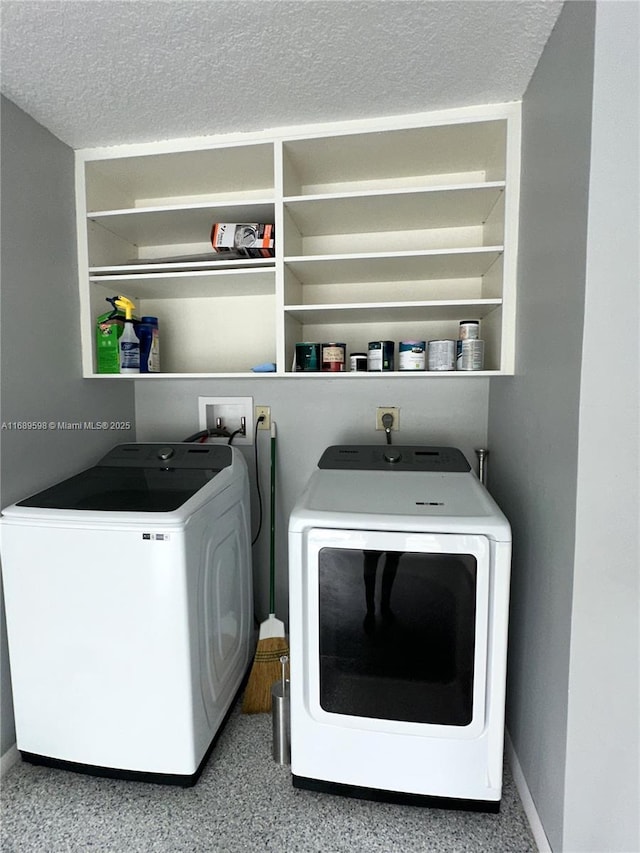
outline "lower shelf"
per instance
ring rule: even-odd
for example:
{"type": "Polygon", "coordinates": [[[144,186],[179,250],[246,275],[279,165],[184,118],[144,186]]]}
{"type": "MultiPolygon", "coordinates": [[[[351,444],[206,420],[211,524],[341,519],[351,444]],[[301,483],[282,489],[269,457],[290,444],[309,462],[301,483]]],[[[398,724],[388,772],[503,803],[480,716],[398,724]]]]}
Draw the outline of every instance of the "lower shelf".
{"type": "Polygon", "coordinates": [[[269,379],[318,380],[326,379],[331,381],[354,380],[377,381],[390,378],[433,379],[453,378],[458,379],[510,375],[506,371],[496,370],[470,371],[408,371],[360,372],[356,371],[334,372],[325,371],[311,372],[282,372],[256,373],[252,372],[232,373],[179,373],[129,374],[128,375],[87,373],[84,378],[104,380],[131,381],[156,381],[182,379],[215,379],[254,380],[265,381],[269,379]]]}

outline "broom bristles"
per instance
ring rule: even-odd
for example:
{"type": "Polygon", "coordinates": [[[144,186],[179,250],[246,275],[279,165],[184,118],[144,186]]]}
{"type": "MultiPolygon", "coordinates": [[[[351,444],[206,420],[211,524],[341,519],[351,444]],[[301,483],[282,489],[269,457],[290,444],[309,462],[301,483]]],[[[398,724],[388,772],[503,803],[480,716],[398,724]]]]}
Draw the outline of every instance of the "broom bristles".
{"type": "Polygon", "coordinates": [[[258,641],[253,665],[244,694],[242,711],[247,714],[271,712],[271,690],[274,683],[282,679],[282,665],[280,661],[281,656],[289,654],[289,646],[285,637],[270,637],[258,641]]]}

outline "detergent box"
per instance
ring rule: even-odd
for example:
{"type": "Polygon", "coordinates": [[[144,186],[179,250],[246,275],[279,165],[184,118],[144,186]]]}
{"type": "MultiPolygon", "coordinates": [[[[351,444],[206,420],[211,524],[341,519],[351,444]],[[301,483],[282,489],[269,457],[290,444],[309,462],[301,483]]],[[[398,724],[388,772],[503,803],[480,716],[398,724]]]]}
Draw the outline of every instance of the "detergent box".
{"type": "Polygon", "coordinates": [[[96,340],[96,360],[97,372],[101,374],[119,374],[120,370],[118,341],[123,332],[125,315],[123,311],[116,311],[111,310],[97,317],[95,330],[96,340]]]}

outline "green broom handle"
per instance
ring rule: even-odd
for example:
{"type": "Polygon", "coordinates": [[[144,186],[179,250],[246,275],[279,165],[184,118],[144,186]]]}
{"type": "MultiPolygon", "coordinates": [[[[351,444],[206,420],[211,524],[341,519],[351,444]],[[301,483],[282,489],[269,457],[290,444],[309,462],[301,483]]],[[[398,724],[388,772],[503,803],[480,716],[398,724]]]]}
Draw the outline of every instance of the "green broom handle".
{"type": "Polygon", "coordinates": [[[271,436],[271,464],[270,491],[270,576],[269,599],[269,614],[275,614],[275,479],[276,473],[275,469],[276,457],[276,425],[272,421],[271,436]]]}

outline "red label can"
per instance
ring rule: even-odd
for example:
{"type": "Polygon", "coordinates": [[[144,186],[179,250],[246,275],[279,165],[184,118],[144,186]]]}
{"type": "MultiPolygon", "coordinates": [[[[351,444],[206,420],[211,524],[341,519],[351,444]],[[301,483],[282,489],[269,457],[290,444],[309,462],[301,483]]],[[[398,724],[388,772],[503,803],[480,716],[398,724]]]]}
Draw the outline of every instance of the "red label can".
{"type": "Polygon", "coordinates": [[[321,370],[328,372],[341,372],[345,370],[346,343],[321,343],[321,370]]]}

